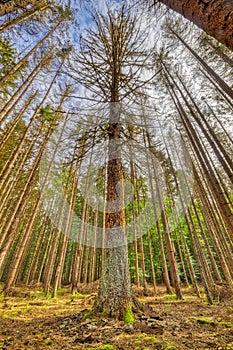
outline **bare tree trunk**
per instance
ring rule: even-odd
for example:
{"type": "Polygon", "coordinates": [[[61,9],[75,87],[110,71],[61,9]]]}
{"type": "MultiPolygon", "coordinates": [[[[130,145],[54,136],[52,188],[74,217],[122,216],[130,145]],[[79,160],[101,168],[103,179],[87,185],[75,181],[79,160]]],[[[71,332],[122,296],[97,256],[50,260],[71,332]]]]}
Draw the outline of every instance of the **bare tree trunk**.
{"type": "Polygon", "coordinates": [[[233,39],[232,35],[233,27],[233,5],[232,0],[189,0],[158,0],[170,8],[179,13],[202,29],[208,34],[213,37],[220,42],[228,47],[233,51],[233,39]]]}
{"type": "MultiPolygon", "coordinates": [[[[187,226],[192,247],[193,251],[198,267],[202,282],[203,282],[208,301],[211,305],[213,302],[213,297],[212,292],[214,283],[209,281],[207,276],[205,267],[203,265],[203,259],[202,261],[203,254],[201,257],[202,249],[201,247],[200,249],[200,243],[198,239],[198,235],[194,236],[195,227],[194,227],[192,222],[191,225],[186,214],[185,219],[187,223],[187,226]],[[211,289],[212,286],[212,291],[211,289]]],[[[189,214],[189,219],[191,219],[190,215],[189,214]]]]}
{"type": "MultiPolygon", "coordinates": [[[[134,284],[135,282],[138,288],[140,285],[139,269],[138,256],[137,234],[137,228],[135,224],[134,226],[134,246],[135,264],[135,277],[134,284]]],[[[135,167],[134,167],[132,151],[131,146],[130,148],[130,162],[131,182],[135,187],[135,167]]],[[[136,216],[135,209],[135,198],[136,197],[132,196],[132,217],[135,223],[136,216]]],[[[130,136],[132,137],[133,135],[131,134],[130,136]]]]}
{"type": "Polygon", "coordinates": [[[7,123],[7,128],[6,132],[4,129],[4,134],[1,141],[0,142],[0,153],[4,147],[6,143],[9,139],[13,133],[16,127],[20,121],[24,113],[32,102],[34,102],[34,100],[37,94],[37,91],[29,96],[26,102],[16,115],[16,117],[13,122],[9,125],[7,123]]]}
{"type": "Polygon", "coordinates": [[[29,268],[26,281],[26,285],[31,284],[35,281],[36,271],[37,271],[39,267],[41,262],[40,257],[41,253],[43,250],[43,245],[44,245],[47,238],[48,229],[50,223],[49,218],[45,217],[44,217],[39,230],[40,230],[40,234],[36,244],[32,260],[30,264],[30,268],[29,268]]]}
{"type": "Polygon", "coordinates": [[[0,81],[0,86],[4,84],[19,68],[23,65],[32,54],[36,52],[36,51],[50,35],[52,35],[54,31],[58,28],[62,21],[61,19],[60,21],[41,39],[22,59],[21,59],[0,81]]]}
{"type": "MultiPolygon", "coordinates": [[[[159,178],[155,164],[153,164],[153,168],[156,188],[156,192],[158,196],[159,205],[161,212],[161,217],[163,228],[166,245],[168,254],[168,258],[169,262],[171,278],[172,284],[176,291],[176,294],[178,299],[182,299],[182,295],[180,285],[180,280],[178,274],[177,262],[176,262],[174,245],[172,241],[170,229],[164,204],[161,191],[159,178]]],[[[149,148],[152,148],[152,145],[149,133],[147,133],[147,136],[149,148]]]]}
{"type": "Polygon", "coordinates": [[[0,127],[12,111],[18,104],[31,86],[34,81],[36,77],[40,72],[43,67],[48,63],[49,63],[51,58],[52,58],[52,54],[53,48],[51,48],[47,54],[42,58],[38,64],[28,76],[25,80],[17,90],[11,97],[2,109],[1,108],[0,115],[0,127]],[[12,105],[8,110],[8,108],[12,103],[12,105]],[[18,97],[20,93],[22,94],[21,95],[18,97]],[[20,92],[23,90],[23,92],[22,93],[20,92]],[[18,98],[18,99],[16,101],[17,96],[18,98]]]}
{"type": "MultiPolygon", "coordinates": [[[[191,48],[186,41],[181,38],[175,31],[170,28],[171,31],[184,45],[192,54],[203,67],[208,74],[213,78],[225,93],[232,99],[233,99],[233,91],[231,87],[206,63],[206,61],[201,58],[196,51],[191,48]]],[[[233,38],[232,41],[233,43],[233,38]]]]}
{"type": "MultiPolygon", "coordinates": [[[[169,83],[175,97],[171,96],[176,106],[181,118],[194,151],[203,170],[210,189],[218,207],[220,213],[230,235],[233,228],[233,220],[232,222],[233,215],[227,202],[215,173],[203,148],[197,134],[196,130],[193,126],[182,105],[181,104],[176,92],[175,91],[173,86],[169,83]]],[[[165,67],[167,73],[178,90],[179,88],[173,77],[171,75],[165,67]]],[[[167,74],[166,77],[169,81],[167,74]]]]}
{"type": "MultiPolygon", "coordinates": [[[[108,160],[107,173],[107,197],[106,220],[106,238],[105,242],[107,246],[106,251],[105,260],[101,277],[99,293],[96,306],[99,311],[105,310],[110,317],[123,318],[125,310],[132,307],[132,295],[128,261],[128,252],[124,227],[125,223],[123,187],[123,171],[121,157],[120,132],[121,128],[120,117],[120,107],[117,101],[119,96],[112,96],[113,105],[110,105],[109,132],[108,160]]],[[[118,88],[112,90],[117,92],[118,88]]]]}
{"type": "Polygon", "coordinates": [[[9,0],[1,4],[0,9],[0,16],[2,16],[6,14],[14,11],[18,9],[23,8],[30,4],[34,4],[39,3],[40,0],[9,0]]]}
{"type": "Polygon", "coordinates": [[[43,2],[45,1],[41,1],[37,0],[37,1],[34,0],[34,2],[38,2],[35,5],[28,10],[23,13],[23,14],[12,19],[7,23],[4,24],[0,26],[0,33],[1,33],[12,28],[16,25],[22,22],[31,17],[36,13],[39,11],[42,11],[48,8],[49,7],[48,3],[43,2]]]}
{"type": "MultiPolygon", "coordinates": [[[[178,78],[188,95],[193,104],[198,112],[199,116],[197,116],[195,112],[193,110],[190,104],[185,101],[189,109],[192,116],[199,126],[208,141],[222,166],[223,167],[231,182],[233,185],[233,162],[229,155],[226,151],[224,147],[219,140],[216,134],[206,119],[205,115],[203,114],[198,106],[195,102],[191,95],[186,86],[179,76],[178,77],[178,78]]],[[[182,95],[182,96],[184,100],[184,96],[180,89],[179,90],[182,95]]]]}

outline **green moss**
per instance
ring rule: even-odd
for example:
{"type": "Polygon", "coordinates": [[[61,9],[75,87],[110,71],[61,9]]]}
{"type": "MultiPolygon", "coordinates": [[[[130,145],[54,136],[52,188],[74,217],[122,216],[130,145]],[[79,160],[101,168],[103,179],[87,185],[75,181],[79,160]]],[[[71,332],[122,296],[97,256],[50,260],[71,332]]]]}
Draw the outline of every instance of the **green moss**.
{"type": "Polygon", "coordinates": [[[143,342],[158,343],[159,341],[158,339],[152,336],[149,336],[145,334],[139,334],[138,336],[139,340],[141,338],[143,338],[143,342]]]}
{"type": "Polygon", "coordinates": [[[167,300],[177,300],[177,298],[176,294],[167,294],[164,298],[167,300]]]}
{"type": "Polygon", "coordinates": [[[101,314],[102,317],[104,318],[108,317],[108,314],[107,310],[103,310],[101,314]]]}
{"type": "Polygon", "coordinates": [[[51,345],[53,342],[51,338],[47,338],[47,340],[46,338],[44,342],[45,344],[46,345],[51,345]]]}
{"type": "Polygon", "coordinates": [[[190,318],[198,322],[199,323],[204,324],[208,324],[215,325],[217,322],[211,319],[205,318],[200,318],[192,317],[190,318]]]}
{"type": "Polygon", "coordinates": [[[154,343],[158,343],[160,341],[156,338],[151,336],[147,336],[143,339],[146,341],[149,341],[154,343]]]}
{"type": "Polygon", "coordinates": [[[73,296],[80,298],[86,298],[86,296],[77,291],[73,291],[72,293],[72,297],[73,296]]]}
{"type": "Polygon", "coordinates": [[[138,298],[137,301],[142,304],[145,304],[147,302],[145,301],[147,300],[138,298]]]}
{"type": "Polygon", "coordinates": [[[124,322],[130,324],[134,324],[135,320],[134,315],[132,310],[132,306],[130,303],[128,306],[127,304],[124,314],[124,322]]]}
{"type": "Polygon", "coordinates": [[[215,321],[203,318],[199,318],[198,320],[197,318],[197,322],[203,324],[215,324],[215,321]]]}
{"type": "Polygon", "coordinates": [[[166,350],[174,350],[178,349],[178,346],[173,342],[169,342],[168,339],[164,338],[160,340],[152,336],[149,336],[145,334],[138,334],[137,337],[134,342],[135,346],[135,350],[137,349],[137,346],[135,345],[141,345],[140,348],[140,350],[151,350],[155,348],[160,347],[166,350]],[[143,346],[144,344],[144,348],[143,346]]]}
{"type": "Polygon", "coordinates": [[[88,312],[83,315],[82,320],[83,321],[85,321],[87,319],[91,319],[91,318],[93,311],[91,308],[88,312]]]}
{"type": "Polygon", "coordinates": [[[101,350],[114,350],[115,349],[113,345],[109,344],[107,344],[102,346],[98,349],[101,350]]]}
{"type": "Polygon", "coordinates": [[[29,313],[33,310],[32,306],[27,305],[27,306],[19,311],[19,313],[24,314],[29,313]]]}
{"type": "Polygon", "coordinates": [[[13,312],[4,314],[3,317],[4,318],[11,319],[19,315],[19,312],[15,311],[13,312]]]}
{"type": "Polygon", "coordinates": [[[38,291],[34,291],[36,292],[30,292],[30,296],[36,298],[41,298],[45,299],[46,298],[47,300],[47,296],[45,292],[43,291],[44,292],[38,291]]]}
{"type": "Polygon", "coordinates": [[[133,342],[137,345],[141,344],[142,341],[138,339],[137,339],[133,342]]]}
{"type": "Polygon", "coordinates": [[[219,322],[219,324],[228,328],[232,328],[233,327],[233,323],[231,322],[219,322]]]}

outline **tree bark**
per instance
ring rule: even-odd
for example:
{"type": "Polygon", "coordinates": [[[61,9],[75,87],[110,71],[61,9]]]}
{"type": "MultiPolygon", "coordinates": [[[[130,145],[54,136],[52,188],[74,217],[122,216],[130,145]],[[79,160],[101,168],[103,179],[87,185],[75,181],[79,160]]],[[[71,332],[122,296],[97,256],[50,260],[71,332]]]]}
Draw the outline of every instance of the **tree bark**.
{"type": "Polygon", "coordinates": [[[158,0],[169,8],[179,13],[202,29],[208,34],[226,46],[233,51],[233,34],[232,36],[233,28],[233,0],[158,0]]]}
{"type": "Polygon", "coordinates": [[[106,227],[106,252],[101,279],[99,293],[96,305],[99,311],[104,311],[111,317],[122,319],[127,308],[132,308],[132,295],[128,262],[128,250],[124,228],[125,222],[123,184],[123,172],[121,156],[120,133],[121,128],[120,117],[120,109],[117,101],[118,84],[114,75],[113,78],[113,83],[117,88],[112,90],[116,93],[112,97],[112,104],[110,104],[109,133],[108,158],[107,175],[107,196],[106,219],[105,223],[106,227]]]}

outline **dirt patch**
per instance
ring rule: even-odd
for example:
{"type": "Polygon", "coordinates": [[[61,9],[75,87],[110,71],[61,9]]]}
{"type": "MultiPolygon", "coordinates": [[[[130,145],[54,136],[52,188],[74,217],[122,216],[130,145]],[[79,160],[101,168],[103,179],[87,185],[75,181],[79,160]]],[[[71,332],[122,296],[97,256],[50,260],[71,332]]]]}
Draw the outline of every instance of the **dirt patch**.
{"type": "Polygon", "coordinates": [[[123,324],[124,322],[106,319],[103,315],[96,317],[89,311],[96,295],[91,294],[71,296],[66,289],[60,291],[57,299],[46,298],[40,291],[35,292],[21,291],[22,295],[7,298],[1,297],[0,302],[0,350],[29,350],[54,349],[58,350],[81,349],[121,350],[180,349],[224,349],[229,350],[233,349],[233,303],[230,301],[215,305],[208,305],[204,299],[199,299],[189,291],[184,290],[184,300],[180,301],[175,300],[175,296],[167,295],[163,289],[155,296],[140,296],[141,300],[145,305],[145,312],[136,314],[134,325],[123,324]]]}

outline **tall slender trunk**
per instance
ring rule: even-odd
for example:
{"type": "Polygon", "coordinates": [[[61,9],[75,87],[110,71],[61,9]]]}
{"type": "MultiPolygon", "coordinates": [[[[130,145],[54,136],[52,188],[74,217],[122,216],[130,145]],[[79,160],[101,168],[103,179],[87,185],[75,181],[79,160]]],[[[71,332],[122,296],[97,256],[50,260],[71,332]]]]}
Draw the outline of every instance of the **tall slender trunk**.
{"type": "Polygon", "coordinates": [[[49,5],[43,1],[39,1],[37,0],[35,5],[28,10],[23,13],[23,14],[12,19],[8,22],[0,26],[0,33],[1,33],[12,28],[16,25],[21,23],[31,17],[39,11],[42,11],[48,8],[49,5]]]}
{"type": "MultiPolygon", "coordinates": [[[[199,139],[196,131],[193,126],[184,109],[180,102],[180,101],[175,91],[173,86],[170,84],[172,90],[175,98],[171,95],[179,113],[184,126],[195,153],[198,157],[198,160],[205,174],[208,185],[216,201],[219,211],[221,214],[225,224],[228,230],[229,234],[232,232],[233,228],[233,219],[232,221],[233,216],[231,212],[227,202],[222,192],[222,189],[217,179],[214,171],[203,148],[199,139]]],[[[178,87],[174,79],[166,69],[167,73],[176,87],[178,87]]]]}
{"type": "MultiPolygon", "coordinates": [[[[176,262],[174,246],[173,241],[172,243],[171,233],[167,216],[165,209],[165,207],[162,196],[159,178],[156,167],[153,163],[153,168],[156,188],[156,192],[158,197],[159,205],[161,213],[161,219],[163,227],[164,235],[168,254],[168,258],[169,262],[171,278],[172,284],[176,291],[176,294],[178,299],[182,299],[182,295],[180,285],[180,280],[178,274],[177,262],[176,262]]],[[[149,133],[147,131],[147,136],[149,148],[152,148],[152,145],[149,133]]]]}
{"type": "Polygon", "coordinates": [[[54,76],[47,91],[43,98],[39,104],[36,108],[34,113],[26,129],[20,142],[16,148],[13,153],[4,166],[1,172],[0,177],[0,189],[4,183],[14,164],[23,146],[29,132],[30,131],[37,116],[44,103],[48,97],[51,90],[54,84],[63,64],[63,60],[59,67],[54,76]]]}
{"type": "Polygon", "coordinates": [[[1,110],[0,113],[0,119],[1,117],[0,123],[0,127],[12,111],[18,104],[22,99],[22,98],[26,93],[31,86],[34,81],[34,80],[44,66],[48,63],[49,59],[51,59],[53,48],[51,48],[47,54],[42,58],[38,64],[23,82],[19,88],[18,88],[5,105],[1,110]],[[12,105],[8,110],[8,108],[12,103],[12,105]],[[17,100],[16,101],[17,96],[18,98],[17,100]],[[18,96],[20,94],[19,98],[18,96]]]}
{"type": "Polygon", "coordinates": [[[0,16],[2,16],[6,14],[14,11],[18,9],[26,7],[27,5],[39,3],[39,0],[9,0],[1,4],[0,11],[0,16]]]}
{"type": "Polygon", "coordinates": [[[0,86],[4,84],[19,68],[23,65],[32,54],[36,52],[36,51],[44,42],[47,38],[53,34],[53,33],[59,26],[62,22],[62,20],[60,20],[42,39],[21,59],[0,81],[0,86]]]}
{"type": "Polygon", "coordinates": [[[36,90],[36,92],[30,95],[26,102],[16,115],[16,116],[13,122],[9,125],[7,124],[6,130],[0,142],[0,153],[4,147],[6,143],[12,135],[17,125],[20,121],[24,113],[30,105],[34,100],[37,95],[38,92],[36,90]]]}
{"type": "MultiPolygon", "coordinates": [[[[227,95],[232,99],[233,99],[233,91],[229,85],[209,66],[207,62],[200,57],[197,52],[190,47],[185,40],[182,39],[176,32],[171,29],[170,29],[172,32],[184,45],[192,54],[202,66],[205,70],[216,82],[227,95]]],[[[232,44],[233,42],[233,37],[232,39],[232,44]]],[[[233,45],[232,48],[233,50],[233,45]]]]}
{"type": "MultiPolygon", "coordinates": [[[[178,75],[178,78],[185,90],[193,104],[198,112],[199,116],[195,114],[192,108],[187,101],[188,100],[185,101],[190,111],[190,112],[194,119],[197,123],[205,136],[212,148],[216,156],[223,167],[233,185],[233,162],[232,160],[219,140],[217,136],[203,114],[198,106],[192,97],[186,86],[180,77],[178,75]]],[[[182,97],[184,98],[184,96],[182,93],[182,97]]],[[[181,94],[181,90],[179,90],[180,92],[181,94]]]]}

